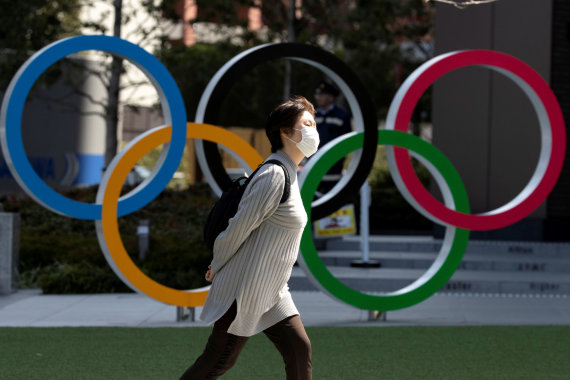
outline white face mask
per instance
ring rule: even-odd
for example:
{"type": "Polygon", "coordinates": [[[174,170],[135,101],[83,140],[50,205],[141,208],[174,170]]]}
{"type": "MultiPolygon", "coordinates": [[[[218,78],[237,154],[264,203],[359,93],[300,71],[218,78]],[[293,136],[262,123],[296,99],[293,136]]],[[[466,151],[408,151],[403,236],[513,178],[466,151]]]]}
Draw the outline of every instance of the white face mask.
{"type": "Polygon", "coordinates": [[[292,139],[288,139],[295,143],[297,147],[305,156],[305,157],[309,157],[313,155],[318,149],[319,143],[320,141],[318,131],[312,127],[307,128],[299,129],[295,129],[301,131],[302,137],[301,142],[296,142],[292,139]]]}

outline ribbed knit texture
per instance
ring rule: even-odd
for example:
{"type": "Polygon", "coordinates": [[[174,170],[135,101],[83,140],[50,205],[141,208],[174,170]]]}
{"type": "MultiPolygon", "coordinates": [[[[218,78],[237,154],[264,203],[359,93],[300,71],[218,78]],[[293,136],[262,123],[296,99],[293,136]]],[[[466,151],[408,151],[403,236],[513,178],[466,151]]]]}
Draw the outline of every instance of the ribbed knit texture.
{"type": "Polygon", "coordinates": [[[297,258],[302,232],[307,222],[307,216],[302,203],[297,180],[297,165],[281,150],[267,158],[280,160],[288,170],[291,188],[288,200],[282,204],[279,203],[282,196],[285,183],[284,171],[280,166],[269,164],[263,166],[255,175],[247,186],[235,216],[229,222],[228,228],[218,236],[215,242],[213,258],[211,265],[215,276],[200,318],[209,323],[213,323],[227,311],[235,300],[237,300],[237,315],[227,331],[232,334],[242,336],[251,336],[298,312],[291,297],[287,284],[294,264],[297,258]]]}

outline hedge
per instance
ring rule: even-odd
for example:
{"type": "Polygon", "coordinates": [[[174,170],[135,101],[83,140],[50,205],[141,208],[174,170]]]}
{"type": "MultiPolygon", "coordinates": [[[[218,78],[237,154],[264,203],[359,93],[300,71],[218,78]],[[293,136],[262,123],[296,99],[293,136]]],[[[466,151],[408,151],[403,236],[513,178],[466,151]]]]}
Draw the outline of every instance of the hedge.
{"type": "MultiPolygon", "coordinates": [[[[1,199],[6,212],[19,212],[21,217],[20,256],[19,261],[20,287],[39,287],[47,294],[92,293],[126,292],[130,290],[113,272],[106,261],[99,246],[93,222],[61,216],[46,209],[29,199],[1,199]]],[[[187,289],[205,286],[204,273],[211,260],[211,254],[204,245],[202,238],[202,229],[208,213],[215,200],[208,185],[202,183],[194,185],[183,191],[166,189],[151,203],[137,212],[119,219],[119,229],[126,249],[137,266],[152,279],[164,285],[177,289],[187,289]],[[142,219],[150,220],[150,245],[144,261],[138,259],[136,229],[142,219]]],[[[376,167],[369,178],[372,195],[370,229],[373,234],[392,233],[399,230],[430,233],[434,225],[409,206],[395,187],[386,167],[376,167]]],[[[94,201],[97,187],[74,190],[65,194],[72,199],[88,202],[94,201]]],[[[417,173],[424,184],[429,185],[429,174],[422,166],[415,163],[417,173]]],[[[355,196],[354,202],[359,213],[359,197],[355,196]]]]}
{"type": "MultiPolygon", "coordinates": [[[[5,211],[21,213],[20,254],[19,259],[20,287],[39,287],[47,294],[124,292],[129,290],[110,268],[105,259],[98,244],[94,222],[61,216],[43,208],[30,199],[2,199],[5,211]]],[[[202,242],[202,227],[209,211],[215,200],[207,184],[197,184],[184,191],[166,190],[147,206],[132,214],[119,219],[119,227],[125,248],[138,267],[151,278],[164,285],[178,289],[188,289],[207,285],[203,276],[212,256],[202,242]],[[141,219],[150,220],[150,245],[144,261],[138,259],[136,230],[141,219]]],[[[97,189],[93,187],[75,190],[64,195],[76,200],[93,201],[97,189]]]]}

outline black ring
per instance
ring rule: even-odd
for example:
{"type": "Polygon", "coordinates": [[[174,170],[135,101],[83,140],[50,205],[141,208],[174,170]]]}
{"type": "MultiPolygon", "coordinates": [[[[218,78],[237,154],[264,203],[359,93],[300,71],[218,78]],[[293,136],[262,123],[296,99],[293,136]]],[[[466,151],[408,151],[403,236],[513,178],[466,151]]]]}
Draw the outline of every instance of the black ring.
{"type": "MultiPolygon", "coordinates": [[[[203,120],[198,120],[198,114],[195,121],[217,125],[218,120],[219,108],[225,96],[235,82],[253,67],[261,63],[279,58],[298,59],[309,64],[313,62],[323,66],[337,74],[352,91],[360,108],[364,125],[364,142],[361,156],[355,171],[344,187],[334,196],[326,202],[313,207],[311,213],[313,220],[325,217],[336,211],[352,199],[366,179],[372,168],[376,155],[378,131],[374,107],[366,89],[353,71],[341,60],[333,54],[312,45],[296,43],[279,43],[255,47],[238,55],[228,62],[233,62],[229,69],[218,79],[216,74],[211,81],[217,80],[205,107],[203,120]]],[[[203,144],[204,151],[208,167],[221,189],[228,189],[231,181],[223,166],[217,144],[196,139],[196,144],[203,144]]],[[[207,91],[201,96],[204,97],[207,91]]]]}

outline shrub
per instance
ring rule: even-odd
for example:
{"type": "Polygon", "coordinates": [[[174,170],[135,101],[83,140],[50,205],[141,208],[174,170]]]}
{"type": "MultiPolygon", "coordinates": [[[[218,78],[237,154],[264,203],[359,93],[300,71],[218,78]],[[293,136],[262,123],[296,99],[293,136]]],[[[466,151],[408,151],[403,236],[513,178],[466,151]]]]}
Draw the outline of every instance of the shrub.
{"type": "MultiPolygon", "coordinates": [[[[412,231],[416,233],[423,231],[427,232],[431,232],[433,228],[433,223],[420,214],[405,200],[396,186],[386,165],[384,166],[375,168],[369,180],[371,188],[370,223],[370,231],[373,233],[387,233],[408,232],[412,231]]],[[[414,160],[414,166],[421,182],[428,188],[430,181],[430,175],[426,168],[414,160]]],[[[357,202],[359,205],[359,198],[357,202]]]]}
{"type": "Polygon", "coordinates": [[[108,266],[98,266],[86,261],[82,261],[78,263],[58,263],[50,265],[44,268],[38,278],[37,282],[45,294],[65,294],[88,293],[101,293],[128,292],[130,290],[112,271],[108,266]]]}
{"type": "MultiPolygon", "coordinates": [[[[20,259],[19,268],[22,287],[41,287],[45,293],[84,293],[123,292],[129,290],[113,272],[106,261],[98,243],[94,223],[58,215],[28,199],[2,200],[6,211],[21,213],[20,259]]],[[[211,190],[207,184],[197,184],[184,191],[165,190],[151,203],[137,212],[119,219],[119,228],[125,248],[137,266],[151,278],[164,285],[179,289],[195,288],[206,285],[204,274],[212,256],[202,242],[202,228],[208,213],[215,200],[211,197],[211,190]],[[139,261],[136,232],[140,219],[150,220],[150,246],[144,261],[139,261]]],[[[94,199],[97,188],[75,189],[65,195],[75,200],[88,201],[94,199]]]]}

